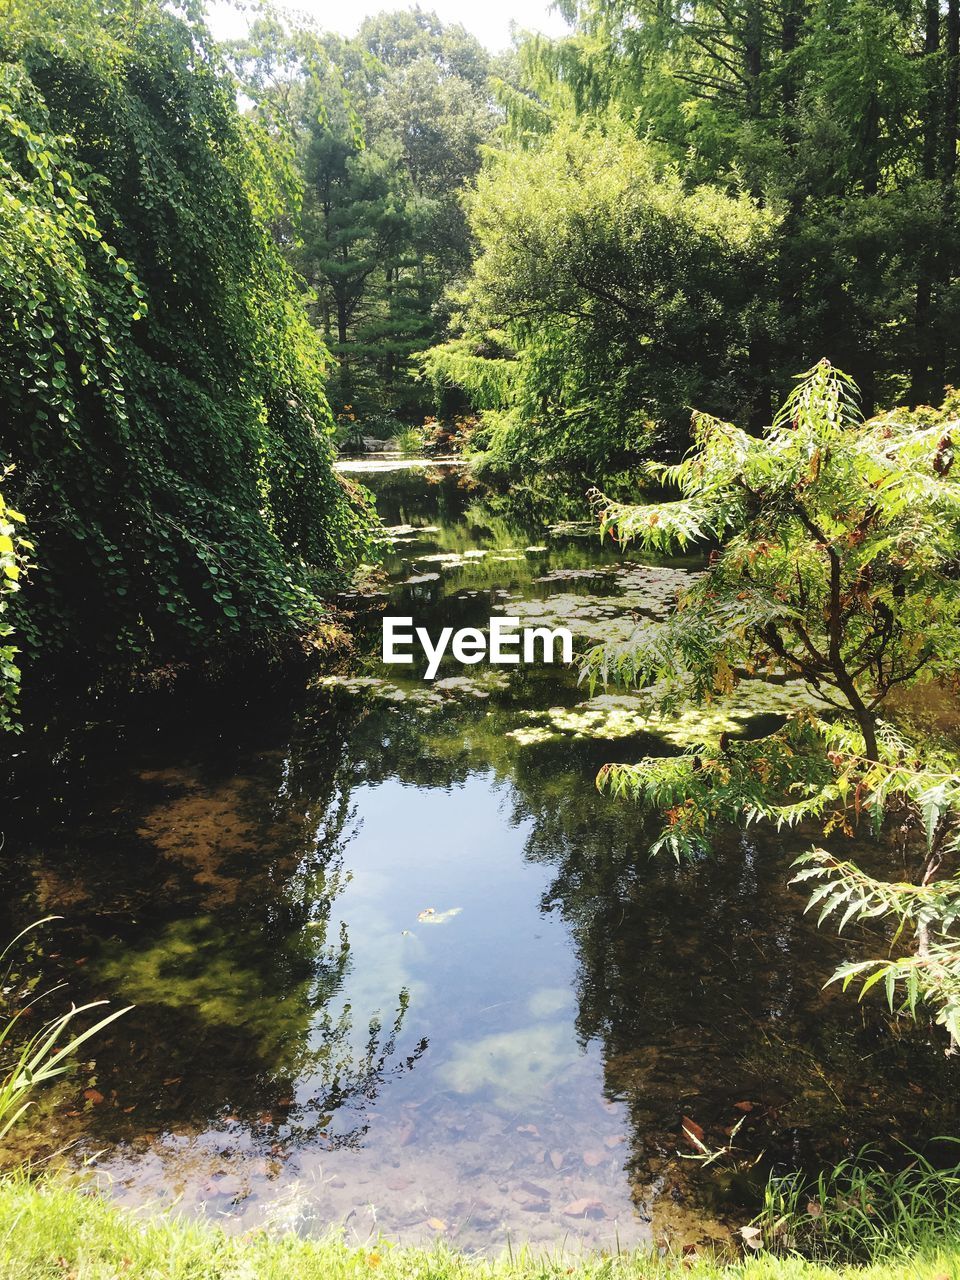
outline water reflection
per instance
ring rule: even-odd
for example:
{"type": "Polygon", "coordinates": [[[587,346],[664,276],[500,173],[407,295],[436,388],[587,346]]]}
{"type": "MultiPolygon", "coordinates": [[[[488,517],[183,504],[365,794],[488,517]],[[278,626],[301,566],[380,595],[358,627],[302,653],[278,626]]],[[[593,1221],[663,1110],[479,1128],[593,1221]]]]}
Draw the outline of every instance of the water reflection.
{"type": "MultiPolygon", "coordinates": [[[[531,711],[575,706],[585,694],[556,669],[520,669],[504,684],[454,685],[425,704],[418,680],[387,681],[375,661],[380,587],[374,584],[354,607],[361,639],[338,684],[237,705],[166,698],[74,735],[46,770],[29,754],[16,771],[4,821],[9,887],[3,934],[48,911],[65,915],[30,962],[49,978],[68,978],[73,997],[136,1001],[136,1009],[95,1046],[96,1060],[56,1094],[30,1141],[35,1151],[75,1142],[121,1201],[161,1200],[220,1214],[238,1229],[268,1220],[312,1232],[339,1223],[356,1239],[373,1232],[497,1249],[507,1240],[611,1242],[716,1235],[741,1217],[769,1163],[834,1159],[871,1138],[919,1140],[956,1127],[956,1067],[882,1015],[819,989],[844,947],[801,916],[802,897],[784,886],[791,852],[781,839],[732,836],[712,860],[684,869],[646,859],[648,834],[638,813],[596,793],[591,781],[598,766],[658,740],[515,732],[531,711]],[[737,1167],[705,1170],[680,1156],[684,1115],[720,1146],[739,1120],[737,1167]]],[[[395,589],[428,625],[477,625],[508,594],[523,600],[617,592],[614,552],[588,540],[544,541],[544,520],[526,493],[519,516],[505,497],[485,498],[451,471],[430,482],[410,471],[376,476],[385,520],[402,531],[386,567],[396,583],[422,576],[434,555],[437,576],[395,589]]]]}

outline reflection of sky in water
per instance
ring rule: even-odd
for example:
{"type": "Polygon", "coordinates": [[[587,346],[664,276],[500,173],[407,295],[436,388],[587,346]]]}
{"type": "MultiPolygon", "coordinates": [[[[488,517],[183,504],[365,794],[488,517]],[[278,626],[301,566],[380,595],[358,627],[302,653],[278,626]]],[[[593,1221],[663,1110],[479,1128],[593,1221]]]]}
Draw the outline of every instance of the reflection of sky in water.
{"type": "MultiPolygon", "coordinates": [[[[379,1009],[386,1016],[398,990],[406,986],[411,996],[401,1044],[425,1036],[431,1045],[417,1069],[394,1087],[417,1097],[441,1087],[462,1095],[483,1096],[499,1108],[534,1105],[541,1088],[570,1060],[581,1055],[572,1026],[574,959],[565,927],[554,916],[538,916],[540,900],[549,880],[547,869],[524,862],[523,853],[529,823],[514,825],[505,820],[503,795],[492,787],[490,775],[480,774],[451,789],[418,789],[392,780],[354,793],[359,823],[347,855],[352,880],[335,905],[332,932],[342,918],[348,925],[352,956],[343,994],[355,1009],[379,1009]],[[461,911],[437,924],[417,917],[432,908],[439,916],[455,907],[461,911]]],[[[601,1087],[601,1068],[596,1064],[597,1089],[601,1087]]]]}

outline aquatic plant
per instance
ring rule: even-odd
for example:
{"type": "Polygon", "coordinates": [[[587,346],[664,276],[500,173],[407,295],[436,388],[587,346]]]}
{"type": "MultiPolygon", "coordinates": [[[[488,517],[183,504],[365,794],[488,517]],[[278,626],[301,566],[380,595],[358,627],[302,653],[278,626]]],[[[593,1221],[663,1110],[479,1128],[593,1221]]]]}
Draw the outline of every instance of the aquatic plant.
{"type": "MultiPolygon", "coordinates": [[[[130,1007],[113,1011],[83,1031],[70,1034],[78,1019],[91,1010],[105,1006],[106,1001],[95,1001],[69,1010],[49,1020],[24,1042],[19,1040],[23,1019],[35,1010],[37,1003],[61,988],[55,987],[36,997],[7,1017],[0,1027],[0,1139],[6,1135],[33,1103],[33,1096],[37,1088],[65,1074],[70,1068],[71,1060],[80,1047],[128,1011],[130,1007]],[[13,1044],[12,1057],[7,1058],[13,1044]]],[[[0,966],[25,934],[57,917],[47,917],[23,929],[0,954],[0,966]]]]}

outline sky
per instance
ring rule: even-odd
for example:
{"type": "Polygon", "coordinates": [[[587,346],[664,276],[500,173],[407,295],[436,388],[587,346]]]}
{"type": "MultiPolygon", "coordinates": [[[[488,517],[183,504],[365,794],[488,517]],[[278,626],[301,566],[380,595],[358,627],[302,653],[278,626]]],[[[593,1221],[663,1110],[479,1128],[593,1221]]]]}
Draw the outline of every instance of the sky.
{"type": "MultiPolygon", "coordinates": [[[[568,29],[562,18],[550,9],[550,0],[421,0],[421,8],[435,12],[444,23],[460,23],[493,52],[506,48],[511,44],[511,25],[515,23],[519,28],[549,35],[563,35],[568,29]]],[[[287,6],[280,1],[280,6],[305,15],[322,29],[349,35],[355,34],[362,20],[372,14],[415,7],[413,3],[401,3],[396,0],[300,0],[287,6]]],[[[222,39],[237,38],[246,32],[247,21],[244,15],[224,0],[210,0],[207,11],[208,21],[215,37],[222,39]]]]}

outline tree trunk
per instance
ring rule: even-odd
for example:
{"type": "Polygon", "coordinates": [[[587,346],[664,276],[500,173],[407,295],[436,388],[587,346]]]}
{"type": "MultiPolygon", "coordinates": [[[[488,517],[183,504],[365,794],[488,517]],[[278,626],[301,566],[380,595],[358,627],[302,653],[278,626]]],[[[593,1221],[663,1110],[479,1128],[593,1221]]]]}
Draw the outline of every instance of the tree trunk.
{"type": "MultiPolygon", "coordinates": [[[[948,0],[945,27],[945,61],[941,182],[942,186],[940,235],[934,296],[935,302],[940,302],[947,293],[954,272],[954,256],[952,250],[955,230],[958,127],[960,112],[960,0],[948,0]]],[[[938,402],[942,397],[946,380],[947,352],[947,339],[944,326],[940,324],[934,348],[931,376],[933,398],[938,402]]]]}
{"type": "MultiPolygon", "coordinates": [[[[914,327],[910,398],[913,404],[923,403],[931,398],[931,380],[929,374],[933,311],[933,288],[937,265],[936,236],[932,232],[920,251],[914,311],[914,327]]],[[[941,101],[938,56],[940,48],[941,28],[939,0],[925,0],[924,59],[927,87],[923,126],[922,171],[924,179],[932,184],[937,177],[941,124],[941,101]]]]}
{"type": "Polygon", "coordinates": [[[348,322],[347,305],[343,300],[337,299],[337,338],[338,346],[337,357],[340,370],[340,390],[341,398],[346,404],[352,400],[351,372],[347,348],[348,336],[348,322]]]}
{"type": "Polygon", "coordinates": [[[747,79],[747,115],[754,120],[760,116],[762,106],[760,82],[763,60],[763,9],[760,0],[751,0],[746,12],[744,27],[744,55],[743,64],[747,79]]]}

